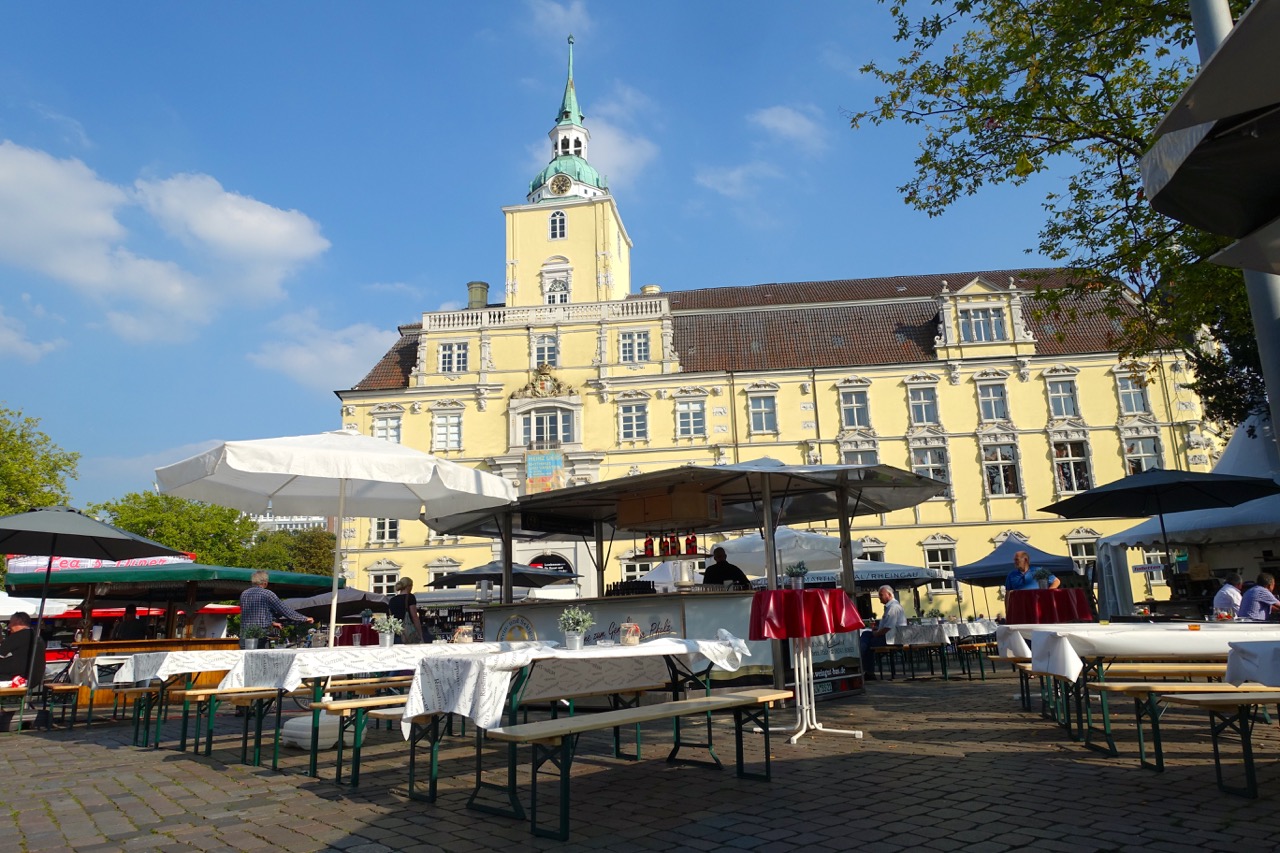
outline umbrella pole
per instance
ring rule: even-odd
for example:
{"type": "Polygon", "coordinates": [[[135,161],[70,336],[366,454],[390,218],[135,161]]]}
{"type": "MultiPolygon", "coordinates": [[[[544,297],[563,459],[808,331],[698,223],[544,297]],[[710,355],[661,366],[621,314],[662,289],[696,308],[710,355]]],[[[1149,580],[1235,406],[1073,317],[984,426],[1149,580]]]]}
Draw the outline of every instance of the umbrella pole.
{"type": "Polygon", "coordinates": [[[337,598],[339,579],[341,571],[342,536],[345,514],[345,500],[346,478],[341,478],[340,483],[338,509],[338,517],[335,524],[336,529],[334,559],[329,620],[328,646],[335,646],[337,610],[338,603],[337,598]]]}
{"type": "Polygon", "coordinates": [[[840,549],[842,570],[841,575],[841,584],[846,594],[852,599],[855,595],[855,579],[851,543],[851,529],[850,514],[848,510],[848,488],[847,483],[842,483],[838,492],[840,549]]]}
{"type": "Polygon", "coordinates": [[[499,515],[499,520],[502,554],[502,580],[501,601],[504,605],[513,603],[513,521],[511,512],[504,512],[499,515]]]}
{"type": "Polygon", "coordinates": [[[1170,550],[1163,512],[1158,492],[1154,495],[1157,507],[1157,512],[1159,520],[1164,548],[1164,552],[1166,564],[1165,569],[1171,574],[1174,560],[1170,550]]]}
{"type": "Polygon", "coordinates": [[[40,641],[43,621],[50,582],[51,570],[53,557],[56,553],[58,536],[55,532],[52,538],[41,595],[41,600],[35,627],[35,632],[32,639],[27,678],[27,693],[23,697],[20,703],[18,723],[18,731],[21,731],[25,716],[27,701],[33,686],[32,682],[36,666],[36,656],[40,649],[40,641]]]}

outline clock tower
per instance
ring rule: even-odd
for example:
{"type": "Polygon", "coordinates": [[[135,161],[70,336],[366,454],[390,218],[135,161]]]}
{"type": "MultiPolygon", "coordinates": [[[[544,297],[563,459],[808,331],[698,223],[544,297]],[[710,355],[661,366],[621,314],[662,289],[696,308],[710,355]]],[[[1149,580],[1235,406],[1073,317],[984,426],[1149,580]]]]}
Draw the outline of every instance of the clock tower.
{"type": "Polygon", "coordinates": [[[573,73],[573,36],[568,36],[569,54],[567,82],[555,123],[548,135],[551,143],[551,161],[530,181],[525,204],[505,208],[507,261],[506,304],[510,306],[605,302],[624,298],[630,291],[629,261],[631,244],[606,181],[587,160],[590,136],[579,107],[573,73]]]}

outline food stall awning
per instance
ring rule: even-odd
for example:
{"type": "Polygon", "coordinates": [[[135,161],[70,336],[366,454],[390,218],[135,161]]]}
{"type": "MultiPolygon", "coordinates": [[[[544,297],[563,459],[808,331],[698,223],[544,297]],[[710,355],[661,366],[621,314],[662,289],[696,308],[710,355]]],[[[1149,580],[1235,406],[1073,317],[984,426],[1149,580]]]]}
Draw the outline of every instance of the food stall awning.
{"type": "MultiPolygon", "coordinates": [[[[56,572],[50,576],[49,594],[60,597],[85,599],[93,591],[97,602],[118,601],[128,603],[167,601],[184,602],[190,598],[190,584],[195,584],[195,600],[204,602],[236,598],[249,586],[254,569],[186,563],[168,565],[120,568],[75,569],[56,572]]],[[[270,588],[280,596],[313,594],[328,589],[333,581],[329,576],[271,571],[270,588]]],[[[43,573],[19,573],[6,576],[5,587],[10,593],[18,595],[38,593],[44,581],[43,573]]]]}

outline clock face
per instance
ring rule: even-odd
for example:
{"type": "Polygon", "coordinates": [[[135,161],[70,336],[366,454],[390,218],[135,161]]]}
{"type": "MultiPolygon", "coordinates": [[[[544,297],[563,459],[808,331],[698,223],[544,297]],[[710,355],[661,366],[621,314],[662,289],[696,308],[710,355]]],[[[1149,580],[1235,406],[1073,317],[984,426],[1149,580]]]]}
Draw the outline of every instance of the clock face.
{"type": "Polygon", "coordinates": [[[569,177],[563,174],[558,174],[550,181],[550,189],[552,193],[559,195],[566,193],[571,188],[571,181],[569,177]]]}

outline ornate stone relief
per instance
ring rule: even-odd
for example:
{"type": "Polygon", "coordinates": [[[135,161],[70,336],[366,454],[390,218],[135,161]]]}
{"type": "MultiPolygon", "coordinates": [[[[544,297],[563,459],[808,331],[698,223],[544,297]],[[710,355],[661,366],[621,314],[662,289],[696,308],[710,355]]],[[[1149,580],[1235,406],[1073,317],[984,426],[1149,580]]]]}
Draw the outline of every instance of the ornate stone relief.
{"type": "Polygon", "coordinates": [[[554,377],[549,366],[541,365],[533,378],[528,384],[510,394],[512,398],[545,398],[570,396],[575,393],[574,389],[554,377]]]}

